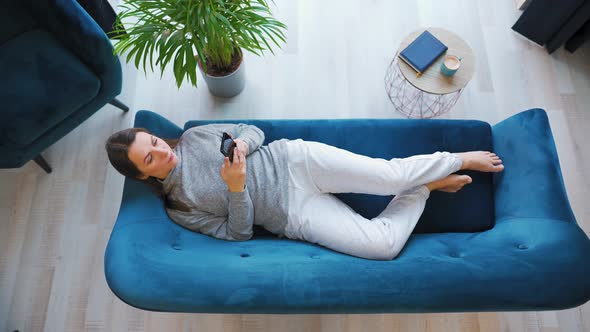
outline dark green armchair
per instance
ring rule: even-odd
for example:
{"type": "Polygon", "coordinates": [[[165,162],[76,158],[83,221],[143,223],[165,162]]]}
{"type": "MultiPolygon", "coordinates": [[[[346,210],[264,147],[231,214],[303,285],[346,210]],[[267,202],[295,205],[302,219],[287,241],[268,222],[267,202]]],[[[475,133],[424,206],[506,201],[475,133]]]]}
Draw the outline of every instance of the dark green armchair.
{"type": "Polygon", "coordinates": [[[121,64],[114,54],[111,42],[102,30],[75,0],[0,0],[0,101],[0,168],[18,168],[32,159],[48,173],[52,170],[40,153],[71,131],[108,103],[128,112],[129,108],[114,98],[121,92],[122,79],[121,64]]]}

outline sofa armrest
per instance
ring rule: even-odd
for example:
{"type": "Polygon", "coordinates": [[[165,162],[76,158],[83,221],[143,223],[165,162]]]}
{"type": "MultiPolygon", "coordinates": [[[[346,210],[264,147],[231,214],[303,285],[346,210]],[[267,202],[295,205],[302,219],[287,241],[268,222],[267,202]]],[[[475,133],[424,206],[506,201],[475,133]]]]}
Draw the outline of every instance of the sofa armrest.
{"type": "Polygon", "coordinates": [[[100,90],[115,91],[114,97],[121,92],[122,73],[120,61],[114,53],[112,43],[100,27],[88,13],[74,0],[29,0],[23,2],[40,25],[50,32],[67,48],[81,59],[100,79],[103,86],[100,90]]]}
{"type": "Polygon", "coordinates": [[[495,212],[497,221],[508,218],[541,218],[562,220],[577,223],[569,202],[552,133],[546,112],[542,109],[531,109],[515,115],[493,126],[492,131],[494,151],[502,160],[505,167],[504,171],[494,174],[495,212]]]}
{"type": "Polygon", "coordinates": [[[171,121],[156,113],[151,111],[145,110],[140,110],[135,114],[134,127],[137,128],[144,128],[149,130],[153,134],[161,138],[172,139],[176,139],[180,138],[184,130],[171,121]]]}

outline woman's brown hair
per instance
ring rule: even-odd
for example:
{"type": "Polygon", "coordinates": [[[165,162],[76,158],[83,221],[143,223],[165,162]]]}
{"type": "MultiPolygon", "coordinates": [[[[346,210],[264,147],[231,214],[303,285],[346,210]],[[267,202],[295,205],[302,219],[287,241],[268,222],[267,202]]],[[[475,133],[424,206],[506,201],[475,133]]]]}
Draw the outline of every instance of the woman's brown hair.
{"type": "MultiPolygon", "coordinates": [[[[145,183],[164,201],[166,207],[184,211],[189,211],[188,207],[183,204],[169,199],[164,191],[162,183],[153,177],[149,177],[145,180],[138,178],[142,173],[132,161],[128,157],[129,148],[134,141],[138,132],[143,132],[152,135],[146,128],[129,128],[117,132],[111,135],[106,141],[105,146],[110,163],[117,171],[123,175],[145,183]]],[[[168,139],[162,138],[171,148],[175,148],[179,141],[178,139],[168,139]]]]}

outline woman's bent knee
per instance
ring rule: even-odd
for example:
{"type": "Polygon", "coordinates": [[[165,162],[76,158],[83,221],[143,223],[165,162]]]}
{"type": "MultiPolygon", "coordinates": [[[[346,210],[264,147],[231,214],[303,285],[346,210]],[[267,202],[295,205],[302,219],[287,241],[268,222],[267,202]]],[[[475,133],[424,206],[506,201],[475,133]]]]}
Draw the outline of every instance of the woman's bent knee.
{"type": "Polygon", "coordinates": [[[367,258],[377,260],[392,260],[396,258],[399,254],[400,250],[394,247],[385,245],[386,246],[373,246],[373,247],[370,253],[364,258],[367,258]]]}
{"type": "Polygon", "coordinates": [[[387,261],[394,260],[397,256],[397,254],[389,252],[384,252],[386,253],[381,253],[373,255],[372,255],[369,257],[364,257],[366,258],[376,260],[380,260],[387,261]]]}

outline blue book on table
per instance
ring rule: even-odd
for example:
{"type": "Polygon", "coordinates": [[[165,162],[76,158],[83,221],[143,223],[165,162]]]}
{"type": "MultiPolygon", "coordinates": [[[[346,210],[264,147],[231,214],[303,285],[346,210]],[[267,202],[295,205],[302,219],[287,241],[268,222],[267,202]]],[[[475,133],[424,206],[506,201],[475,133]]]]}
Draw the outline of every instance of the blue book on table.
{"type": "Polygon", "coordinates": [[[449,48],[442,43],[442,42],[426,30],[421,34],[400,53],[399,57],[414,69],[420,75],[442,54],[449,48]]]}

